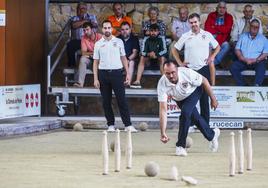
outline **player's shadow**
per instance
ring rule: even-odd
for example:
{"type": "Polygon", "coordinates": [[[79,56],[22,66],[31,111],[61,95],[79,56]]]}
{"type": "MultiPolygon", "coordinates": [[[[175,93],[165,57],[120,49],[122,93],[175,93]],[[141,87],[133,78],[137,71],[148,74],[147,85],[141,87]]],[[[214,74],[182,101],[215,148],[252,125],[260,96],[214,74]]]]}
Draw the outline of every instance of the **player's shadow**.
{"type": "Polygon", "coordinates": [[[170,178],[160,178],[161,180],[170,181],[175,181],[170,178]]]}
{"type": "Polygon", "coordinates": [[[148,176],[144,175],[135,175],[135,177],[143,177],[143,178],[148,176]]]}

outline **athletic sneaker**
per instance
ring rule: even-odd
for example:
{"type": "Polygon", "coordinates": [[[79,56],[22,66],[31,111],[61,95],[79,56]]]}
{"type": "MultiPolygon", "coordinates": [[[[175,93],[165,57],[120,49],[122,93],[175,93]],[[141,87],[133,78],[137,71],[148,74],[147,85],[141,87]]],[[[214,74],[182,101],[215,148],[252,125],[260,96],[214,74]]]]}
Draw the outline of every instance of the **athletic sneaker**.
{"type": "Polygon", "coordinates": [[[181,157],[187,156],[187,151],[185,150],[186,149],[180,146],[178,147],[176,147],[176,152],[174,153],[178,156],[183,156],[181,157]]]}
{"type": "Polygon", "coordinates": [[[135,82],[129,86],[131,87],[129,88],[141,89],[142,88],[140,82],[135,82]]]}
{"type": "Polygon", "coordinates": [[[195,130],[194,126],[190,126],[188,130],[188,133],[195,133],[196,130],[195,130]]]}
{"type": "Polygon", "coordinates": [[[212,152],[217,152],[218,150],[218,145],[219,147],[218,140],[218,139],[220,135],[220,129],[219,128],[215,128],[214,130],[215,134],[213,140],[209,142],[209,148],[211,151],[212,152]]]}
{"type": "Polygon", "coordinates": [[[129,131],[133,133],[135,133],[139,131],[137,130],[136,130],[134,126],[127,126],[127,128],[126,126],[124,130],[125,132],[129,131]]]}
{"type": "Polygon", "coordinates": [[[115,132],[115,128],[114,125],[109,125],[111,126],[108,126],[107,132],[115,132]]]}

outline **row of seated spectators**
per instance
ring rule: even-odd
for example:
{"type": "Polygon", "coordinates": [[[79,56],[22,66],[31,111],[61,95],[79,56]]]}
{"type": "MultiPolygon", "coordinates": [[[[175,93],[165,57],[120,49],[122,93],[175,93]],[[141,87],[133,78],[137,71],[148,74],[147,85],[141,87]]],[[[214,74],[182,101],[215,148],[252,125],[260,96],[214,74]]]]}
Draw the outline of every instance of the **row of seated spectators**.
{"type": "MultiPolygon", "coordinates": [[[[246,85],[242,77],[241,72],[246,69],[255,69],[256,73],[256,77],[254,85],[261,86],[265,76],[265,63],[268,53],[268,44],[267,39],[262,35],[263,30],[261,21],[253,15],[254,11],[252,6],[248,4],[244,6],[244,16],[238,19],[234,23],[232,15],[227,12],[226,3],[222,1],[216,6],[216,11],[209,14],[205,23],[204,30],[200,28],[202,32],[209,32],[217,42],[219,48],[211,46],[211,53],[216,50],[217,54],[213,60],[211,67],[217,67],[221,67],[224,58],[228,53],[233,61],[230,70],[238,86],[246,85]]],[[[125,46],[126,56],[129,62],[129,68],[132,78],[136,62],[138,62],[137,75],[136,79],[132,82],[131,87],[136,88],[141,88],[141,79],[144,68],[147,64],[153,65],[158,64],[162,74],[162,65],[166,59],[174,59],[182,66],[187,64],[184,59],[184,48],[180,49],[174,47],[177,41],[182,40],[184,34],[191,32],[195,29],[196,25],[189,22],[188,17],[189,13],[187,7],[182,7],[178,9],[178,19],[174,19],[172,23],[171,34],[172,43],[168,43],[166,37],[166,24],[158,18],[159,12],[158,7],[149,7],[148,12],[149,20],[142,22],[142,32],[143,38],[141,44],[137,37],[131,31],[133,20],[123,14],[123,5],[119,3],[114,3],[113,8],[114,14],[106,18],[111,22],[113,29],[113,34],[123,40],[125,46]],[[178,58],[174,49],[179,50],[179,55],[183,63],[179,63],[178,58]]],[[[72,38],[67,47],[68,61],[68,66],[76,66],[75,53],[81,49],[82,56],[79,63],[77,83],[73,84],[78,87],[83,87],[86,73],[86,69],[92,60],[95,42],[103,36],[97,32],[98,28],[97,16],[87,13],[87,4],[83,3],[79,3],[77,7],[77,16],[71,17],[72,38]]],[[[200,17],[196,26],[200,27],[200,17]]],[[[211,84],[215,85],[215,80],[211,79],[211,84]]],[[[211,68],[211,74],[215,74],[211,68]]]]}

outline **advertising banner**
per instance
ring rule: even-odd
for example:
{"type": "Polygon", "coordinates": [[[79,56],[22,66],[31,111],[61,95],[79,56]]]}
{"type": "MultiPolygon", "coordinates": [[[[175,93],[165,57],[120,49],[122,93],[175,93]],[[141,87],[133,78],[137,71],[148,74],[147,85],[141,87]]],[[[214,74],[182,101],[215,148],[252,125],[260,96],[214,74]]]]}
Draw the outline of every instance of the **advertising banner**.
{"type": "Polygon", "coordinates": [[[40,115],[41,111],[40,109],[41,102],[40,89],[40,85],[38,84],[34,84],[36,85],[31,85],[9,86],[0,86],[0,93],[1,91],[0,100],[0,106],[1,104],[0,113],[0,119],[19,117],[25,116],[29,116],[40,115]]]}
{"type": "Polygon", "coordinates": [[[213,87],[213,90],[219,103],[218,107],[215,111],[211,111],[211,117],[223,117],[246,118],[268,118],[268,87],[222,87],[216,86],[218,87],[213,87]]]}
{"type": "MultiPolygon", "coordinates": [[[[213,91],[219,103],[218,107],[215,111],[211,109],[211,117],[220,118],[268,118],[268,87],[241,87],[219,86],[214,86],[213,91]]],[[[177,118],[181,110],[175,107],[176,103],[169,96],[168,105],[168,117],[174,117],[175,115],[177,118]]],[[[197,108],[199,109],[199,104],[197,104],[197,108]]]]}

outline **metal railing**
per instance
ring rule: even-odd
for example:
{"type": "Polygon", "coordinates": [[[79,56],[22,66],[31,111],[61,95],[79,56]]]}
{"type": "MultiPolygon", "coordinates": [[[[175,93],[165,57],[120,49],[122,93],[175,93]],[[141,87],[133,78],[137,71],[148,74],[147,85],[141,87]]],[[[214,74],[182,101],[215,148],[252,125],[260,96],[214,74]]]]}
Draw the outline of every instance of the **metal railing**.
{"type": "Polygon", "coordinates": [[[52,62],[52,57],[55,53],[58,48],[60,43],[61,43],[64,38],[64,34],[68,31],[69,33],[71,20],[69,20],[64,27],[63,31],[61,33],[57,39],[56,42],[52,48],[49,52],[47,56],[47,91],[48,95],[50,92],[49,88],[51,87],[51,77],[55,69],[58,65],[67,47],[67,43],[69,42],[70,38],[70,37],[65,41],[64,45],[57,56],[54,62],[52,62]],[[52,64],[52,68],[51,66],[52,64]]]}

